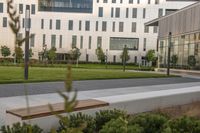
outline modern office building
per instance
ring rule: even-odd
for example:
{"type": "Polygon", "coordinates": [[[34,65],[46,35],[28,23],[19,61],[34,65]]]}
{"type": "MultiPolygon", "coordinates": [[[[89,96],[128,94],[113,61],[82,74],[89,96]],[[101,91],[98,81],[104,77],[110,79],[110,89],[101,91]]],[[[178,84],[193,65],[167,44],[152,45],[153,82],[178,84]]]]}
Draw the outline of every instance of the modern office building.
{"type": "MultiPolygon", "coordinates": [[[[25,10],[27,5],[30,5],[31,15],[30,31],[33,36],[30,40],[30,46],[34,53],[34,58],[39,59],[39,54],[46,45],[48,50],[52,47],[57,47],[58,60],[65,60],[67,52],[75,46],[79,48],[81,52],[80,60],[85,61],[98,61],[95,52],[97,47],[102,47],[103,51],[108,55],[108,62],[121,62],[120,55],[125,45],[133,50],[129,50],[130,56],[130,62],[141,63],[145,64],[145,60],[142,60],[148,50],[152,49],[156,49],[158,41],[157,40],[157,26],[151,27],[144,26],[144,23],[156,18],[173,12],[179,9],[194,3],[197,0],[14,0],[17,10],[20,15],[21,25],[21,29],[19,37],[25,37],[25,10]]],[[[0,45],[6,45],[14,51],[14,37],[8,25],[9,19],[7,12],[7,7],[6,0],[0,0],[0,45]]]]}
{"type": "Polygon", "coordinates": [[[196,3],[181,9],[171,14],[151,21],[146,23],[145,25],[152,26],[159,26],[159,33],[158,35],[159,43],[160,63],[161,66],[166,66],[168,58],[168,46],[172,47],[171,48],[171,63],[176,57],[176,66],[184,68],[189,67],[191,66],[191,62],[194,68],[200,69],[200,2],[196,3]],[[171,33],[171,38],[169,41],[169,33],[171,33]],[[168,44],[171,39],[171,45],[168,44]]]}

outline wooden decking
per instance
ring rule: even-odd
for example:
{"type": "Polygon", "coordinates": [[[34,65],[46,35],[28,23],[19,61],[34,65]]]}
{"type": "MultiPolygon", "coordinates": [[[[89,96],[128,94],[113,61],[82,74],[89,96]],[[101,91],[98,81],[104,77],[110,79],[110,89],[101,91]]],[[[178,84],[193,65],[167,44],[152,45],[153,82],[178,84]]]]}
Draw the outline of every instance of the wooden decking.
{"type": "MultiPolygon", "coordinates": [[[[21,118],[22,120],[26,120],[30,119],[43,117],[53,115],[55,113],[59,114],[66,113],[64,109],[64,103],[59,103],[55,104],[51,104],[54,110],[54,113],[52,113],[49,107],[49,105],[45,105],[32,107],[29,108],[29,112],[27,108],[23,108],[11,110],[8,110],[5,112],[16,116],[21,118]]],[[[110,104],[102,101],[91,99],[87,99],[89,100],[79,100],[78,103],[75,108],[74,111],[78,111],[90,109],[101,107],[107,106],[110,104]]]]}

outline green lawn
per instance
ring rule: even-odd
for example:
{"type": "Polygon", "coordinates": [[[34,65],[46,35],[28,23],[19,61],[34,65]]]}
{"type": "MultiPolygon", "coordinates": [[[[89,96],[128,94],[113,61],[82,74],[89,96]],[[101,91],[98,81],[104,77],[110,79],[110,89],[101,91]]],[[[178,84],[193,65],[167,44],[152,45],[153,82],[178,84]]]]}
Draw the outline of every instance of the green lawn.
{"type": "MultiPolygon", "coordinates": [[[[121,70],[116,70],[96,69],[89,69],[73,68],[72,70],[73,80],[85,80],[104,79],[113,79],[132,78],[155,78],[166,77],[166,75],[158,74],[154,74],[142,72],[124,72],[121,70]]],[[[66,68],[54,68],[34,67],[30,67],[29,70],[29,78],[28,82],[35,82],[54,81],[62,81],[65,79],[66,73],[66,68]]],[[[24,82],[23,78],[23,74],[24,70],[23,67],[5,67],[1,66],[0,69],[0,83],[17,83],[24,82]]]]}

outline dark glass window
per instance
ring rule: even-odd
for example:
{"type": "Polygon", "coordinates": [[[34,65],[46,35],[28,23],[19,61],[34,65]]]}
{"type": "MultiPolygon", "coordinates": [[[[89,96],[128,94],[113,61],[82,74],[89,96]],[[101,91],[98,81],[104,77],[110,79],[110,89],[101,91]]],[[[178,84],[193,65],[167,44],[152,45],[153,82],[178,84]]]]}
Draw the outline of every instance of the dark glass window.
{"type": "Polygon", "coordinates": [[[137,4],[140,4],[140,0],[137,0],[137,4]]]}
{"type": "Polygon", "coordinates": [[[35,14],[35,4],[32,4],[31,7],[31,14],[35,14]]]}
{"type": "Polygon", "coordinates": [[[49,28],[50,29],[52,29],[52,19],[50,19],[49,28]]]}
{"type": "MultiPolygon", "coordinates": [[[[77,13],[75,12],[84,13],[92,13],[93,11],[93,0],[49,0],[51,1],[47,0],[39,0],[39,6],[38,10],[41,11],[58,12],[73,12],[77,13]]],[[[97,2],[98,4],[98,1],[97,2]]]]}
{"type": "Polygon", "coordinates": [[[133,8],[132,11],[132,18],[137,18],[137,8],[133,8]]]}
{"type": "Polygon", "coordinates": [[[41,29],[44,29],[44,19],[41,19],[41,29]]]}
{"type": "Polygon", "coordinates": [[[108,0],[103,0],[103,3],[108,3],[108,0]]]}
{"type": "Polygon", "coordinates": [[[83,36],[81,36],[80,39],[80,49],[84,48],[83,47],[83,36]]]}
{"type": "Polygon", "coordinates": [[[88,48],[91,49],[92,38],[93,37],[89,36],[89,43],[88,41],[89,45],[88,43],[88,48]]]}
{"type": "Polygon", "coordinates": [[[112,0],[112,3],[116,3],[116,0],[112,0]]]}
{"type": "Polygon", "coordinates": [[[46,36],[47,35],[43,34],[43,48],[46,44],[46,36]]]}
{"type": "Polygon", "coordinates": [[[98,21],[96,21],[96,29],[94,30],[98,31],[98,21]]]}
{"type": "Polygon", "coordinates": [[[7,17],[3,17],[3,27],[7,27],[7,17]]]}
{"type": "Polygon", "coordinates": [[[143,18],[147,17],[146,16],[146,8],[143,8],[143,18]]]}
{"type": "Polygon", "coordinates": [[[60,35],[59,44],[59,48],[62,48],[62,35],[60,35]]]}
{"type": "Polygon", "coordinates": [[[118,18],[120,17],[120,8],[116,8],[115,13],[115,17],[118,18]]]}
{"type": "Polygon", "coordinates": [[[74,35],[72,37],[72,48],[75,48],[77,44],[77,37],[78,36],[74,35]]]}
{"type": "Polygon", "coordinates": [[[113,32],[115,32],[115,22],[113,22],[112,29],[113,32]]]}
{"type": "Polygon", "coordinates": [[[131,32],[136,32],[136,22],[132,22],[132,25],[131,32]]]}
{"type": "Polygon", "coordinates": [[[100,47],[102,47],[102,38],[103,37],[99,36],[97,38],[97,48],[100,47]]]}
{"type": "Polygon", "coordinates": [[[126,8],[126,18],[128,18],[129,14],[129,8],[126,8]]]}
{"type": "Polygon", "coordinates": [[[123,32],[124,28],[124,22],[119,22],[119,32],[123,32]]]}
{"type": "Polygon", "coordinates": [[[90,21],[85,21],[85,31],[90,31],[90,21]]]}
{"type": "Polygon", "coordinates": [[[147,33],[149,33],[149,27],[147,26],[144,27],[144,32],[147,33]]]}
{"type": "Polygon", "coordinates": [[[81,31],[82,27],[82,21],[79,21],[79,31],[81,31]]]}
{"type": "Polygon", "coordinates": [[[114,8],[112,6],[111,11],[111,19],[114,15],[114,8]]]}
{"type": "Polygon", "coordinates": [[[3,3],[0,3],[0,13],[3,13],[3,3]]]}
{"type": "Polygon", "coordinates": [[[30,42],[30,46],[33,47],[34,47],[35,43],[35,34],[31,34],[30,42]]]}
{"type": "Polygon", "coordinates": [[[106,31],[107,29],[107,23],[108,22],[104,21],[102,23],[102,31],[106,31]]]}
{"type": "Polygon", "coordinates": [[[133,4],[133,0],[129,0],[129,4],[133,4]]]}
{"type": "Polygon", "coordinates": [[[56,29],[59,30],[61,26],[61,21],[60,20],[56,20],[56,29]]]}
{"type": "Polygon", "coordinates": [[[23,14],[23,4],[19,4],[19,13],[22,14],[23,14]]]}
{"type": "Polygon", "coordinates": [[[68,29],[69,30],[73,30],[73,20],[69,20],[68,29]]]}
{"type": "Polygon", "coordinates": [[[98,17],[99,15],[99,17],[103,17],[103,7],[99,7],[98,17]]]}
{"type": "Polygon", "coordinates": [[[56,35],[51,35],[51,47],[56,47],[56,35]]]}

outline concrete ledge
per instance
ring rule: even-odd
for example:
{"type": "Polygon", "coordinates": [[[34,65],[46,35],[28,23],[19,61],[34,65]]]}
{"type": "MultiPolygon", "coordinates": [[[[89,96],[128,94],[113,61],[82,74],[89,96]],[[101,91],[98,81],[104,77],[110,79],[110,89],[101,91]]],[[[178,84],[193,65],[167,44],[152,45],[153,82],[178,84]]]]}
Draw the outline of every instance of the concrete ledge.
{"type": "MultiPolygon", "coordinates": [[[[191,70],[177,69],[170,69],[170,72],[178,74],[185,74],[189,75],[200,76],[200,71],[196,70],[191,70]]],[[[155,72],[156,71],[161,72],[166,72],[167,71],[166,68],[156,68],[155,72]]]]}
{"type": "MultiPolygon", "coordinates": [[[[107,109],[112,109],[116,108],[117,109],[121,109],[126,111],[130,114],[151,111],[155,109],[161,108],[190,103],[194,101],[200,101],[200,86],[195,86],[197,87],[193,87],[174,89],[146,92],[136,93],[121,95],[110,96],[97,98],[93,99],[96,100],[102,101],[106,103],[109,103],[109,106],[102,107],[83,110],[81,112],[92,115],[97,111],[107,109]]],[[[48,117],[43,117],[31,119],[32,124],[37,124],[47,132],[53,127],[53,128],[57,128],[58,126],[58,119],[54,116],[46,116],[48,117]]],[[[27,122],[27,120],[23,120],[16,116],[11,114],[7,114],[7,120],[6,124],[9,125],[16,122],[20,121],[21,122],[27,122]]],[[[67,114],[62,114],[65,115],[69,115],[67,114]]],[[[73,112],[76,113],[78,112],[73,112]]]]}

